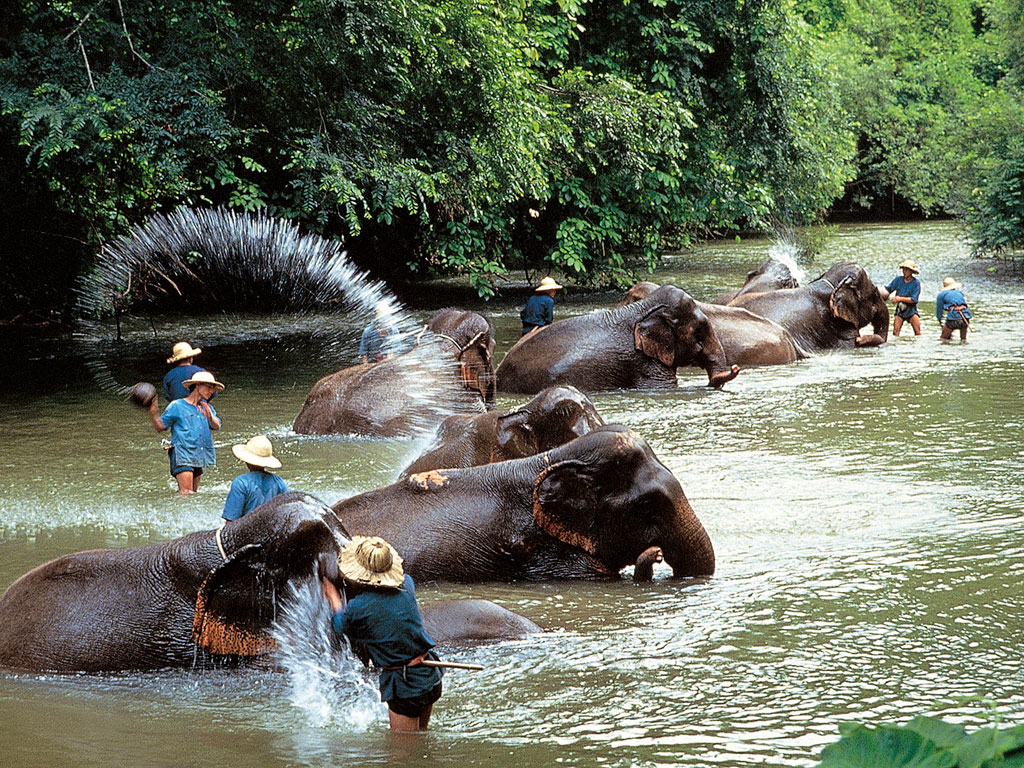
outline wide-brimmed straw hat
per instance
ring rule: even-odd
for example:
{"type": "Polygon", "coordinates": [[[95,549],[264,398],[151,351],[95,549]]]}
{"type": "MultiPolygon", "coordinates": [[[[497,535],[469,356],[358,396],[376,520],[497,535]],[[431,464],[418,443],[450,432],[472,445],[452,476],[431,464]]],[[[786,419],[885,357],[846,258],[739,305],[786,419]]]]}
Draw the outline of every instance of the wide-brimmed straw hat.
{"type": "Polygon", "coordinates": [[[381,300],[375,304],[375,318],[378,320],[385,320],[396,313],[395,308],[390,305],[387,301],[381,300]]]}
{"type": "Polygon", "coordinates": [[[165,361],[169,364],[197,356],[202,352],[202,348],[192,348],[188,342],[183,341],[175,344],[172,349],[172,355],[165,361]]]}
{"type": "Polygon", "coordinates": [[[542,280],[539,285],[535,288],[535,292],[543,292],[551,290],[562,290],[563,286],[557,283],[554,279],[549,276],[545,276],[542,280]]]}
{"type": "Polygon", "coordinates": [[[962,285],[951,276],[947,276],[943,281],[943,289],[959,289],[962,285]]]}
{"type": "Polygon", "coordinates": [[[280,468],[283,464],[272,454],[272,442],[264,435],[256,435],[243,444],[236,444],[232,446],[232,451],[236,457],[247,464],[267,468],[280,468]]]}
{"type": "Polygon", "coordinates": [[[389,543],[378,537],[354,536],[349,544],[341,551],[338,561],[339,569],[345,578],[356,583],[370,586],[396,588],[400,587],[404,580],[403,560],[389,543]]]}
{"type": "Polygon", "coordinates": [[[906,260],[899,265],[899,269],[910,269],[914,274],[919,273],[919,270],[916,266],[915,262],[911,260],[906,260]]]}
{"type": "Polygon", "coordinates": [[[226,388],[222,383],[216,380],[212,374],[206,371],[198,371],[190,378],[182,382],[182,385],[187,388],[193,385],[204,384],[209,384],[215,386],[218,391],[222,391],[226,388]]]}

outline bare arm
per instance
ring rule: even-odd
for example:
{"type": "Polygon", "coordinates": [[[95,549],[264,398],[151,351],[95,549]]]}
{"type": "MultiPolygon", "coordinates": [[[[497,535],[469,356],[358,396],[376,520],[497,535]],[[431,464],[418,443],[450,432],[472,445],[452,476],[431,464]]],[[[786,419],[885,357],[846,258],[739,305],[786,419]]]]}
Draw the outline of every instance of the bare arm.
{"type": "Polygon", "coordinates": [[[158,433],[166,430],[167,428],[159,417],[158,414],[158,407],[155,397],[149,407],[149,414],[153,427],[158,433]]]}
{"type": "Polygon", "coordinates": [[[336,613],[343,609],[343,603],[339,592],[335,585],[326,578],[322,578],[322,592],[330,605],[332,613],[336,613]]]}
{"type": "Polygon", "coordinates": [[[206,400],[201,400],[199,404],[199,409],[206,417],[210,426],[211,430],[219,430],[221,427],[221,422],[219,418],[214,415],[212,410],[206,400]]]}

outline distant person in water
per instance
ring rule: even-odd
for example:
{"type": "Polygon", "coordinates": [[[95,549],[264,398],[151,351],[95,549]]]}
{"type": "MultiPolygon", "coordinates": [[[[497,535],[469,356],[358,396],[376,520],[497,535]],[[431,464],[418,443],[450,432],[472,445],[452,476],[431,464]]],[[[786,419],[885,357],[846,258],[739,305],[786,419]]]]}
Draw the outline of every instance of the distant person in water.
{"type": "Polygon", "coordinates": [[[921,282],[916,276],[919,272],[914,262],[909,259],[900,264],[902,275],[894,278],[884,289],[884,298],[892,298],[896,306],[893,328],[893,335],[898,337],[905,321],[909,321],[916,335],[921,335],[921,327],[919,314],[917,306],[921,291],[921,282]]]}
{"type": "Polygon", "coordinates": [[[188,391],[183,385],[184,381],[191,378],[194,374],[204,370],[202,367],[194,364],[194,358],[202,353],[202,348],[193,348],[188,342],[182,341],[174,344],[171,355],[165,362],[174,365],[163,378],[163,391],[167,402],[188,397],[188,391]]]}
{"type": "Polygon", "coordinates": [[[237,458],[245,463],[248,471],[233,480],[227,497],[222,516],[227,521],[237,520],[275,496],[289,491],[287,484],[279,477],[266,470],[281,468],[281,462],[273,454],[272,442],[265,435],[256,435],[243,444],[234,444],[232,451],[237,458]]]}
{"type": "Polygon", "coordinates": [[[375,321],[363,330],[360,341],[359,353],[363,363],[377,363],[391,357],[390,345],[388,337],[393,331],[391,317],[394,313],[394,309],[384,301],[378,301],[375,308],[375,321]]]}
{"type": "Polygon", "coordinates": [[[558,291],[562,290],[563,286],[559,284],[550,276],[546,276],[535,289],[534,293],[527,301],[520,313],[522,324],[522,335],[525,335],[538,328],[551,324],[553,320],[554,297],[558,291]]]}
{"type": "Polygon", "coordinates": [[[969,309],[960,284],[952,277],[946,277],[943,281],[943,290],[936,296],[936,317],[941,325],[940,340],[949,341],[954,330],[959,331],[961,343],[966,341],[972,315],[969,309]],[[945,314],[945,322],[942,321],[945,314]]]}
{"type": "Polygon", "coordinates": [[[364,647],[368,657],[380,671],[379,686],[381,699],[388,705],[390,728],[400,731],[419,731],[427,729],[434,704],[442,694],[441,669],[421,664],[426,659],[438,659],[432,651],[435,643],[426,632],[417,602],[413,579],[404,572],[402,559],[391,545],[382,538],[355,536],[341,552],[338,562],[350,599],[345,606],[338,590],[330,580],[322,578],[322,591],[332,610],[332,626],[335,632],[364,647]]]}
{"type": "Polygon", "coordinates": [[[185,398],[173,400],[159,416],[155,397],[150,405],[149,412],[153,426],[159,432],[171,430],[171,446],[169,451],[170,471],[178,486],[178,493],[183,497],[198,491],[200,479],[205,469],[217,465],[211,430],[220,430],[221,423],[209,401],[215,392],[224,390],[224,386],[210,372],[200,371],[182,383],[189,391],[185,398]]]}

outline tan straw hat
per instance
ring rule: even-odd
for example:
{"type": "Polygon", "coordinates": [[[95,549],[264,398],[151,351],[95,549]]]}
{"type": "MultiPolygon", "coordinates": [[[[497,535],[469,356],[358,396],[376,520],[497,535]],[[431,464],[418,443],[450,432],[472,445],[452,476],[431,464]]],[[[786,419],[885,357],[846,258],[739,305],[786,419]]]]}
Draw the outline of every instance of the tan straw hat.
{"type": "Polygon", "coordinates": [[[947,276],[943,281],[943,289],[958,289],[962,286],[951,276],[947,276]]]}
{"type": "Polygon", "coordinates": [[[165,361],[169,364],[197,356],[202,352],[202,348],[192,348],[188,342],[183,341],[175,344],[172,349],[172,356],[165,361]]]}
{"type": "Polygon", "coordinates": [[[272,454],[272,442],[264,435],[256,435],[243,444],[236,444],[232,446],[232,451],[236,457],[247,464],[267,468],[280,468],[283,464],[272,454]]]}
{"type": "Polygon", "coordinates": [[[901,263],[899,266],[900,269],[910,269],[914,273],[920,273],[914,261],[908,259],[901,263]]]}
{"type": "Polygon", "coordinates": [[[213,374],[206,371],[198,371],[190,378],[182,382],[182,385],[187,388],[192,385],[203,384],[209,384],[215,386],[218,391],[223,391],[226,387],[214,378],[213,374]]]}
{"type": "Polygon", "coordinates": [[[554,279],[549,276],[545,276],[542,280],[540,284],[535,288],[535,292],[543,292],[551,290],[562,290],[563,286],[557,283],[554,279]]]}
{"type": "Polygon", "coordinates": [[[404,580],[403,560],[389,543],[378,537],[354,536],[349,544],[342,550],[338,560],[339,569],[345,578],[359,584],[382,587],[397,588],[401,586],[404,580]]]}

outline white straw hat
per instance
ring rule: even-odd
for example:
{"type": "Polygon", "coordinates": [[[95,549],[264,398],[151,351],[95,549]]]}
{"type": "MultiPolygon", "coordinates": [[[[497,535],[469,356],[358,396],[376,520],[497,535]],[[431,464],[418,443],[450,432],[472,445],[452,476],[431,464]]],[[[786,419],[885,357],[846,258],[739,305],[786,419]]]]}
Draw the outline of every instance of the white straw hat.
{"type": "Polygon", "coordinates": [[[165,361],[169,364],[197,356],[202,352],[202,348],[192,348],[188,342],[183,341],[175,344],[172,349],[172,355],[165,361]]]}
{"type": "Polygon", "coordinates": [[[899,266],[900,269],[908,269],[915,273],[919,273],[919,270],[916,266],[915,262],[908,259],[901,263],[899,266]]]}
{"type": "Polygon", "coordinates": [[[563,286],[557,283],[554,279],[549,276],[545,276],[542,280],[540,284],[535,288],[535,292],[543,292],[551,290],[562,290],[563,286]]]}
{"type": "Polygon", "coordinates": [[[203,384],[209,384],[215,386],[218,391],[223,391],[226,387],[214,378],[213,374],[206,371],[198,371],[190,378],[181,383],[187,388],[192,385],[203,384]]]}
{"type": "Polygon", "coordinates": [[[370,537],[354,536],[349,544],[341,551],[338,561],[339,569],[345,578],[356,583],[371,586],[397,588],[401,586],[404,580],[403,560],[389,543],[378,537],[370,537]]]}
{"type": "Polygon", "coordinates": [[[267,468],[280,468],[283,464],[272,454],[272,442],[264,435],[256,435],[248,440],[245,444],[236,444],[232,446],[232,451],[236,457],[247,464],[267,468]]]}
{"type": "Polygon", "coordinates": [[[962,286],[953,277],[949,276],[943,279],[943,289],[958,289],[962,286]]]}

